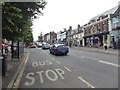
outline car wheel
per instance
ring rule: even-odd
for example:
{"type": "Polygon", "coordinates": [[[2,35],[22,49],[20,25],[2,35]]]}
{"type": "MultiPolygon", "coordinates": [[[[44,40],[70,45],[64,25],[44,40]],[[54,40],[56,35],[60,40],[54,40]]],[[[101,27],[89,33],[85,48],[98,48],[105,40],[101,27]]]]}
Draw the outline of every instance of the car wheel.
{"type": "Polygon", "coordinates": [[[56,55],[58,54],[54,52],[53,54],[56,55]]]}
{"type": "Polygon", "coordinates": [[[50,51],[49,49],[50,53],[51,55],[52,53],[51,49],[50,51]]]}
{"type": "Polygon", "coordinates": [[[63,54],[66,55],[67,55],[67,53],[63,54]]]}

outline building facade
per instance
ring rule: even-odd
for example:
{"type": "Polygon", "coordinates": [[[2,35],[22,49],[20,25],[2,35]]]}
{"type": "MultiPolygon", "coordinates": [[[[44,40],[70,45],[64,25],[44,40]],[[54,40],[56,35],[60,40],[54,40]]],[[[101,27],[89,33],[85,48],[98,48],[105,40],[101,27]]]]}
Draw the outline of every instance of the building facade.
{"type": "Polygon", "coordinates": [[[47,37],[49,34],[50,33],[46,33],[44,36],[44,40],[43,41],[48,43],[48,41],[47,37]]]}
{"type": "Polygon", "coordinates": [[[57,43],[61,43],[66,44],[67,34],[67,32],[65,31],[61,31],[57,33],[57,43]]]}
{"type": "Polygon", "coordinates": [[[111,22],[112,25],[111,26],[112,30],[111,28],[111,46],[114,48],[118,48],[116,47],[120,46],[118,42],[119,42],[120,38],[120,2],[118,5],[118,8],[116,12],[112,15],[111,22]]]}
{"type": "Polygon", "coordinates": [[[69,28],[66,33],[66,37],[67,35],[66,40],[66,44],[69,46],[71,46],[73,42],[73,37],[74,31],[72,30],[72,26],[69,26],[69,28]]]}
{"type": "Polygon", "coordinates": [[[40,36],[38,36],[38,42],[43,42],[43,37],[41,32],[40,36]]]}
{"type": "Polygon", "coordinates": [[[54,32],[50,32],[50,44],[52,44],[56,43],[57,39],[57,34],[53,31],[54,32]]]}
{"type": "Polygon", "coordinates": [[[79,24],[78,26],[75,30],[74,28],[73,42],[73,45],[76,46],[83,46],[83,35],[84,37],[83,31],[83,27],[79,27],[81,26],[79,24]]]}
{"type": "Polygon", "coordinates": [[[110,34],[112,33],[110,33],[112,29],[111,26],[112,25],[111,20],[111,15],[112,15],[116,12],[117,8],[118,7],[115,7],[111,9],[93,18],[92,18],[88,24],[84,25],[84,35],[85,33],[84,40],[85,41],[84,44],[86,46],[91,46],[95,47],[97,46],[101,47],[99,46],[103,47],[104,43],[107,43],[107,46],[110,47],[111,47],[110,36],[111,36],[110,34]]]}

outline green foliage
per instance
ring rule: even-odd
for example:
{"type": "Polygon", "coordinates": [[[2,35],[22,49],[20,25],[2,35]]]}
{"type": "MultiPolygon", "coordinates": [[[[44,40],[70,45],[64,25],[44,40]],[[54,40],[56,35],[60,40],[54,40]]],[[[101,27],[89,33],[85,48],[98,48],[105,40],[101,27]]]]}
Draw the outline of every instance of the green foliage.
{"type": "Polygon", "coordinates": [[[32,19],[34,19],[38,17],[38,15],[42,15],[43,13],[40,11],[44,9],[46,4],[48,4],[43,0],[38,1],[40,2],[6,2],[3,4],[2,5],[2,34],[3,38],[5,38],[9,40],[14,40],[14,41],[18,40],[21,41],[25,40],[23,41],[29,41],[27,42],[33,41],[32,28],[31,30],[32,23],[32,19]]]}

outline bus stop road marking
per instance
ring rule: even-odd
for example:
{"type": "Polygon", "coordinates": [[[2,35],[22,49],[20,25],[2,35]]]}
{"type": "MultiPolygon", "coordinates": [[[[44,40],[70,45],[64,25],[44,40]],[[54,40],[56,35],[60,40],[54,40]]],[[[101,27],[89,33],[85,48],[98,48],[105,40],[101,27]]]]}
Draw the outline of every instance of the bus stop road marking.
{"type": "Polygon", "coordinates": [[[84,82],[89,88],[96,88],[94,86],[89,83],[84,79],[81,77],[77,77],[84,82]]]}
{"type": "Polygon", "coordinates": [[[25,60],[25,62],[24,62],[19,74],[18,73],[18,77],[17,77],[15,82],[14,83],[13,87],[11,88],[18,88],[23,74],[24,70],[28,60],[29,54],[28,55],[25,60]]]}
{"type": "Polygon", "coordinates": [[[71,72],[71,70],[65,66],[64,67],[67,71],[71,72]]]}

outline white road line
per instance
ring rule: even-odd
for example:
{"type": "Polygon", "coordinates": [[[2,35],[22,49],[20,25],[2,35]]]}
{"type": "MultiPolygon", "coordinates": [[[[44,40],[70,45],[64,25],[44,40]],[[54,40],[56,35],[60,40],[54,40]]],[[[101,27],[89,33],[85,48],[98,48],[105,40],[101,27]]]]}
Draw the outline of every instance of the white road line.
{"type": "Polygon", "coordinates": [[[109,62],[103,61],[99,61],[99,62],[110,65],[117,67],[120,67],[120,65],[109,62]]]}
{"type": "Polygon", "coordinates": [[[71,72],[71,70],[65,66],[63,67],[70,72],[71,72]]]}
{"type": "Polygon", "coordinates": [[[82,56],[82,58],[86,58],[91,59],[96,61],[100,61],[100,60],[93,58],[88,57],[86,56],[82,56]]]}
{"type": "Polygon", "coordinates": [[[81,58],[81,57],[73,54],[73,56],[81,58]]]}
{"type": "Polygon", "coordinates": [[[25,68],[28,60],[29,55],[28,53],[28,56],[27,56],[22,68],[21,69],[19,74],[18,77],[17,77],[15,82],[12,88],[18,88],[23,74],[25,68]]]}
{"type": "Polygon", "coordinates": [[[86,56],[78,56],[73,54],[73,56],[80,58],[84,58],[86,56]]]}
{"type": "Polygon", "coordinates": [[[85,58],[86,58],[94,60],[105,64],[110,65],[117,67],[120,67],[120,65],[109,62],[97,59],[84,56],[82,57],[85,58]]]}
{"type": "Polygon", "coordinates": [[[53,57],[52,60],[55,60],[53,57]]]}
{"type": "Polygon", "coordinates": [[[50,58],[51,56],[47,54],[50,58]]]}
{"type": "Polygon", "coordinates": [[[92,88],[96,88],[94,86],[89,83],[84,79],[81,77],[77,77],[84,82],[84,83],[88,85],[88,87],[92,88]]]}
{"type": "Polygon", "coordinates": [[[58,61],[55,61],[59,64],[62,64],[58,61]]]}

